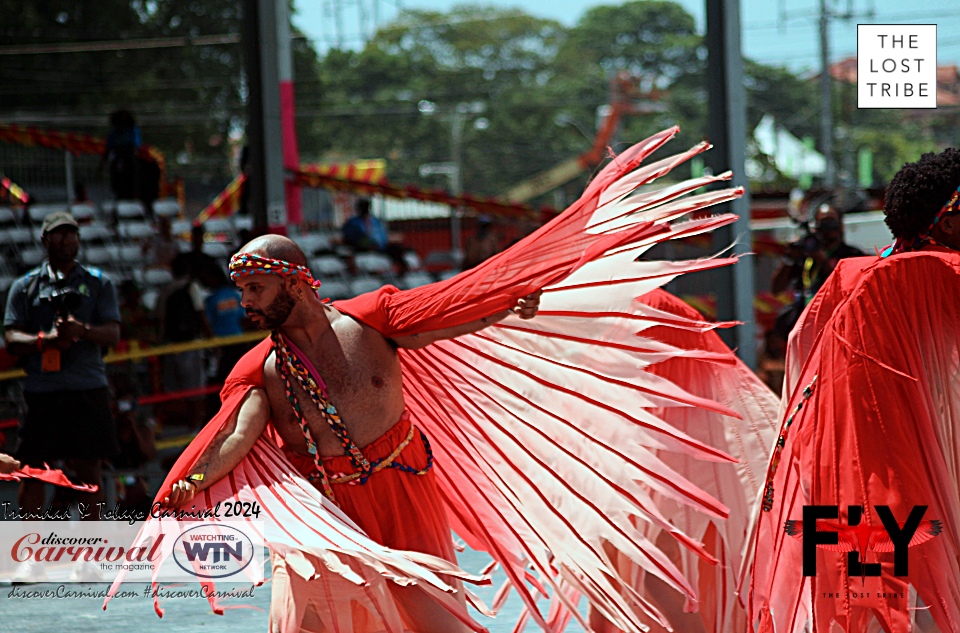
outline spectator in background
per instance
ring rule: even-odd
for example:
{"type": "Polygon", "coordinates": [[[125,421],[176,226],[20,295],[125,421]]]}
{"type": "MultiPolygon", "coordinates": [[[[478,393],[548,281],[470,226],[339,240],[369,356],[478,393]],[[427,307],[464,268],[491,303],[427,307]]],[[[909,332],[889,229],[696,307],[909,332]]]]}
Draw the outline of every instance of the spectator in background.
{"type": "MultiPolygon", "coordinates": [[[[138,404],[135,384],[130,374],[118,373],[112,374],[111,381],[114,392],[112,412],[115,423],[119,449],[118,455],[111,460],[114,470],[137,471],[156,456],[155,429],[155,420],[145,411],[140,408],[138,404]]],[[[117,477],[118,505],[121,510],[150,511],[151,501],[146,480],[142,475],[135,473],[127,473],[117,477]]]]}
{"type": "MultiPolygon", "coordinates": [[[[249,145],[244,144],[240,150],[238,164],[240,173],[247,177],[247,180],[241,188],[237,214],[241,216],[250,216],[249,203],[249,194],[250,190],[249,177],[251,171],[249,145]]],[[[241,244],[247,243],[241,239],[241,244]]]]}
{"type": "MultiPolygon", "coordinates": [[[[229,279],[221,267],[217,265],[206,267],[201,277],[201,283],[211,292],[205,301],[206,316],[214,336],[221,337],[243,334],[248,328],[246,313],[241,304],[241,293],[229,279]]],[[[215,382],[223,383],[240,358],[252,347],[252,343],[241,343],[217,348],[215,382]]],[[[214,393],[208,399],[208,418],[217,412],[220,405],[219,397],[214,393]]]]}
{"type": "Polygon", "coordinates": [[[161,215],[156,222],[157,233],[152,238],[144,242],[142,247],[144,255],[146,268],[160,268],[171,270],[173,261],[180,253],[180,249],[176,239],[172,234],[172,226],[169,218],[161,215]]]}
{"type": "Polygon", "coordinates": [[[89,196],[87,185],[82,181],[77,180],[74,185],[74,197],[73,204],[88,204],[91,202],[89,196]]]}
{"type": "Polygon", "coordinates": [[[369,198],[358,198],[355,204],[355,214],[342,226],[342,237],[343,243],[351,247],[356,251],[377,251],[382,252],[386,250],[388,241],[386,230],[380,220],[371,214],[371,202],[369,198]]]}
{"type": "Polygon", "coordinates": [[[157,342],[156,322],[150,312],[143,303],[143,294],[138,284],[132,280],[125,280],[120,287],[120,295],[121,339],[127,341],[136,341],[152,344],[157,342]]]}
{"type": "Polygon", "coordinates": [[[199,281],[203,273],[208,267],[217,266],[216,260],[202,251],[205,239],[205,229],[202,224],[193,226],[191,230],[191,250],[185,253],[179,253],[174,259],[174,265],[179,260],[182,266],[186,266],[188,273],[194,281],[199,281]]]}
{"type": "MultiPolygon", "coordinates": [[[[190,259],[178,256],[173,262],[173,281],[163,288],[158,299],[156,316],[160,327],[160,342],[165,343],[185,342],[211,336],[211,331],[204,312],[204,299],[202,291],[191,274],[190,259]]],[[[165,392],[174,392],[199,389],[205,385],[205,358],[203,350],[192,350],[163,356],[162,382],[165,392]]],[[[163,409],[171,416],[176,415],[192,427],[202,424],[204,413],[202,397],[198,396],[169,403],[163,409]]]]}
{"type": "MultiPolygon", "coordinates": [[[[79,500],[91,504],[103,501],[101,460],[115,456],[117,447],[110,407],[110,398],[102,349],[117,343],[120,333],[120,318],[115,289],[109,277],[96,269],[87,269],[76,261],[79,245],[79,228],[74,218],[64,211],[46,216],[41,227],[41,241],[49,257],[39,266],[14,282],[8,296],[4,320],[5,336],[8,352],[21,358],[27,375],[23,382],[26,411],[16,456],[22,463],[37,467],[63,460],[79,481],[102,486],[96,493],[80,493],[79,500]]],[[[18,505],[26,512],[41,512],[45,501],[44,483],[33,479],[21,481],[18,505]]]]}
{"type": "Polygon", "coordinates": [[[104,162],[108,163],[111,190],[117,199],[127,200],[139,198],[139,164],[137,153],[142,143],[140,130],[131,112],[123,109],[112,112],[109,118],[109,131],[101,164],[101,169],[104,162]]]}
{"type": "Polygon", "coordinates": [[[205,268],[200,277],[200,281],[210,292],[205,301],[205,309],[207,318],[214,336],[231,336],[241,334],[245,331],[246,314],[240,303],[241,294],[235,285],[227,278],[226,274],[220,266],[215,264],[205,268]]]}
{"type": "Polygon", "coordinates": [[[801,296],[804,306],[821,287],[836,266],[838,261],[845,258],[863,256],[863,250],[845,243],[841,213],[830,205],[824,204],[816,211],[814,232],[795,242],[788,245],[786,254],[772,281],[772,292],[779,293],[791,287],[801,296]]]}
{"type": "Polygon", "coordinates": [[[807,304],[820,289],[841,259],[861,256],[865,253],[858,248],[847,244],[844,240],[842,217],[838,209],[827,204],[822,204],[815,214],[815,230],[787,247],[786,253],[780,266],[774,274],[771,286],[773,293],[779,293],[792,288],[794,292],[794,301],[781,311],[765,338],[764,358],[776,361],[783,360],[789,335],[807,304]]]}
{"type": "Polygon", "coordinates": [[[356,214],[347,221],[342,228],[342,242],[358,252],[370,251],[383,253],[390,257],[399,275],[403,275],[408,271],[409,265],[404,255],[408,249],[398,242],[390,242],[384,225],[375,217],[371,213],[371,202],[369,198],[359,198],[354,205],[356,214]]]}
{"type": "Polygon", "coordinates": [[[468,269],[476,266],[500,251],[500,240],[493,228],[493,219],[488,215],[484,214],[479,216],[476,221],[476,231],[466,244],[463,268],[468,269]]]}

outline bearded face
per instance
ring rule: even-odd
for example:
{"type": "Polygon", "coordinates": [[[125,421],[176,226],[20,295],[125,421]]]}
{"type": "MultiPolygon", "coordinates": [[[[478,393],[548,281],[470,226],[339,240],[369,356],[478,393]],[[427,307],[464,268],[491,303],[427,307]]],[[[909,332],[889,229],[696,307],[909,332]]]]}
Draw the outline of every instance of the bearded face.
{"type": "Polygon", "coordinates": [[[277,329],[283,325],[289,317],[296,304],[296,301],[283,285],[280,285],[276,296],[266,308],[259,310],[251,308],[246,309],[247,314],[259,329],[272,330],[277,329]]]}

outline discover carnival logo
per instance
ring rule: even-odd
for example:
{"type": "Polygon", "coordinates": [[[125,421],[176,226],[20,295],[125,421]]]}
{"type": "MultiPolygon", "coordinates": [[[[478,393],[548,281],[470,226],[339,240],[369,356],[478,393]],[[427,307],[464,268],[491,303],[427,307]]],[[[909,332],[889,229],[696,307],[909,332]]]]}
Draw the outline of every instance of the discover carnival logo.
{"type": "Polygon", "coordinates": [[[237,527],[212,523],[192,527],[182,533],[177,539],[173,549],[173,556],[177,565],[186,572],[199,578],[208,579],[223,579],[240,573],[255,560],[255,550],[253,540],[237,527]]]}
{"type": "Polygon", "coordinates": [[[263,580],[264,554],[263,523],[255,521],[180,521],[164,519],[136,525],[123,521],[0,521],[0,582],[110,582],[122,575],[124,582],[152,581],[171,582],[224,579],[256,584],[263,580]]]}

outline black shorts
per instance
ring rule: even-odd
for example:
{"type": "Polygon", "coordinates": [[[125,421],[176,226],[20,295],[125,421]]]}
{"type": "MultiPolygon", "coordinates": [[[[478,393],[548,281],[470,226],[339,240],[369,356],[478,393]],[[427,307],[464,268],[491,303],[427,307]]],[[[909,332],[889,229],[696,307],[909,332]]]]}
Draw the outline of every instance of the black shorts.
{"type": "Polygon", "coordinates": [[[119,452],[111,409],[109,389],[105,387],[89,390],[48,392],[44,393],[24,392],[27,408],[26,415],[20,431],[20,443],[15,455],[18,460],[33,466],[40,466],[58,459],[98,459],[114,457],[119,452]]]}

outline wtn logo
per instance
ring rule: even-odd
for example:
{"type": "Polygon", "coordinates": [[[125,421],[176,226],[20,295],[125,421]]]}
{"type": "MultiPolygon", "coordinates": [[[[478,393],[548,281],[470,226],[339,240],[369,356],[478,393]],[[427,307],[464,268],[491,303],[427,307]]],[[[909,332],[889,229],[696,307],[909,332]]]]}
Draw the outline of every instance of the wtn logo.
{"type": "Polygon", "coordinates": [[[908,549],[933,538],[943,532],[940,520],[922,520],[928,506],[914,506],[905,522],[898,522],[887,505],[874,506],[883,527],[873,527],[862,521],[862,505],[848,505],[848,526],[826,520],[819,524],[830,530],[818,530],[818,520],[839,518],[839,505],[804,505],[802,521],[786,520],[784,527],[786,534],[802,540],[803,552],[803,576],[815,576],[817,572],[817,546],[831,551],[848,553],[848,572],[850,576],[881,576],[881,563],[866,563],[866,552],[894,552],[894,576],[908,576],[908,549]]]}
{"type": "Polygon", "coordinates": [[[243,542],[237,542],[233,548],[226,542],[204,542],[200,543],[183,541],[184,550],[188,561],[193,562],[199,560],[200,562],[211,562],[215,564],[221,561],[230,561],[232,556],[240,562],[243,558],[243,542]],[[208,561],[208,555],[213,552],[213,561],[208,561]]]}

